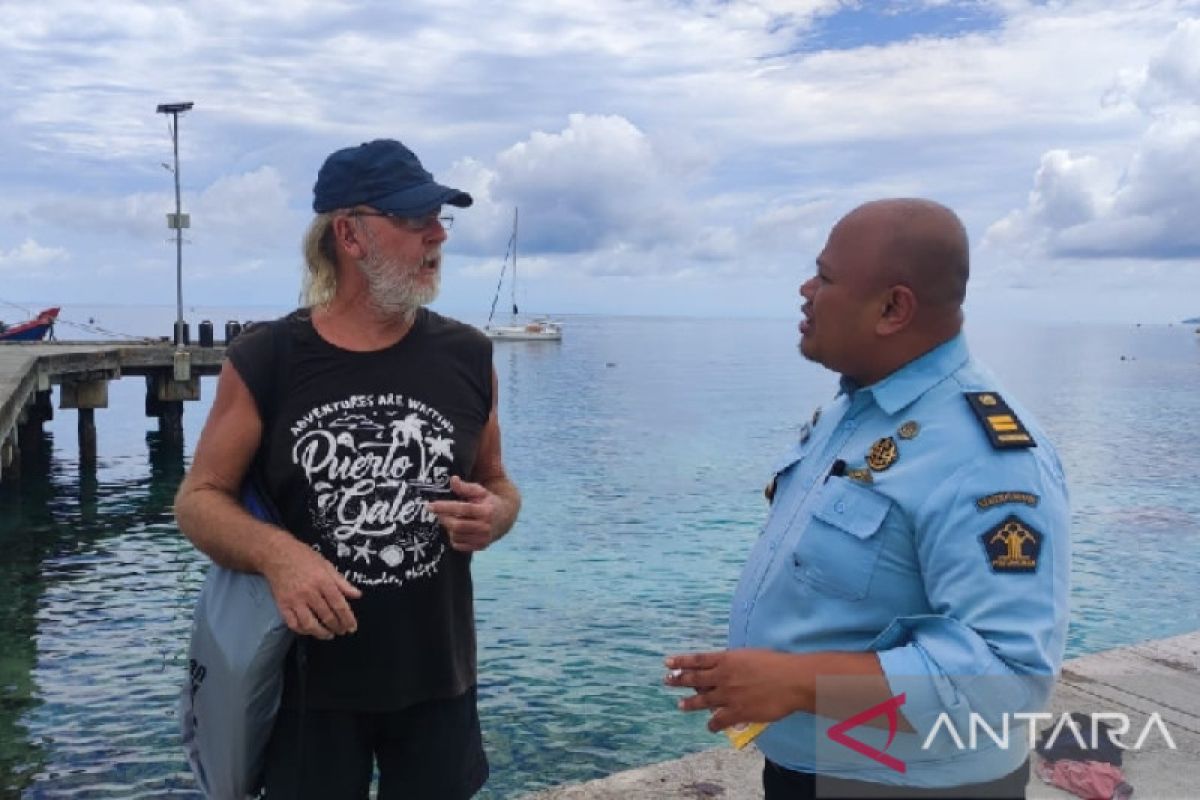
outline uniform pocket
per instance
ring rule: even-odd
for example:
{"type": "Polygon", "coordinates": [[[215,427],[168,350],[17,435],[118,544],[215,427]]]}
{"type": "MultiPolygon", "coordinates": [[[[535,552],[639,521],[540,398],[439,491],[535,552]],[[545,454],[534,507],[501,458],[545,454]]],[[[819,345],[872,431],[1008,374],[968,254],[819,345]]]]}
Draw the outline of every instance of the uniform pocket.
{"type": "Polygon", "coordinates": [[[858,600],[866,597],[884,539],[879,534],[892,502],[882,495],[847,478],[833,478],[825,486],[809,523],[800,537],[794,552],[794,568],[797,579],[824,594],[851,600],[858,600]]]}

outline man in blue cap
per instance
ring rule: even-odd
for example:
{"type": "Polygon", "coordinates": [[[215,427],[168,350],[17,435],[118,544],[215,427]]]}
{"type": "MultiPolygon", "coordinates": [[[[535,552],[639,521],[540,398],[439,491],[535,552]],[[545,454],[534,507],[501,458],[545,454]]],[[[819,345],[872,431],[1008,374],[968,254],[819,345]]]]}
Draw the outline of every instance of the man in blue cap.
{"type": "Polygon", "coordinates": [[[669,656],[667,684],[697,690],[679,703],[685,711],[708,709],[710,730],[762,730],[755,742],[766,757],[763,782],[767,800],[825,797],[952,798],[1023,798],[1029,773],[1027,725],[1043,706],[1061,666],[1068,618],[1069,516],[1065,478],[1058,457],[1042,430],[970,355],[962,331],[962,308],[968,277],[968,241],[963,225],[950,209],[927,200],[895,199],[866,203],[837,222],[816,262],[816,274],[802,285],[801,354],[841,375],[838,397],[807,420],[769,485],[770,514],[735,590],[727,651],[669,656]],[[981,724],[997,734],[977,736],[981,724]]]}
{"type": "Polygon", "coordinates": [[[303,638],[286,668],[284,698],[266,756],[264,784],[270,798],[366,798],[375,768],[379,773],[378,798],[468,798],[488,777],[476,707],[476,659],[470,558],[503,536],[515,522],[521,499],[503,466],[490,341],[475,329],[425,308],[437,294],[449,218],[442,207],[472,205],[469,194],[437,183],[410,150],[395,140],[378,140],[332,153],[321,168],[314,188],[314,219],[305,237],[304,308],[243,334],[229,348],[214,403],[175,505],[180,527],[198,548],[226,567],[263,574],[287,625],[303,638]],[[250,474],[259,478],[285,524],[279,528],[254,519],[236,502],[240,485],[250,474]]]}

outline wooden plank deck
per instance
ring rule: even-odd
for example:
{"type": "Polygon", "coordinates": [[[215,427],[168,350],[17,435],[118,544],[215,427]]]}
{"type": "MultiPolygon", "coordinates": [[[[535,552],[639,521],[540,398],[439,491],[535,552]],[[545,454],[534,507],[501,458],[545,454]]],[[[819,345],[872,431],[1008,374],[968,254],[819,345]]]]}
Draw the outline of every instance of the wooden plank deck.
{"type": "MultiPolygon", "coordinates": [[[[117,379],[123,376],[163,375],[169,378],[175,374],[177,347],[167,342],[91,341],[81,342],[61,341],[57,342],[0,342],[0,459],[11,458],[23,412],[32,404],[36,394],[51,389],[52,385],[76,384],[117,379]]],[[[189,346],[181,349],[188,374],[192,376],[214,375],[219,371],[224,353],[224,346],[207,347],[189,346]]],[[[0,478],[5,464],[0,460],[0,478]]]]}

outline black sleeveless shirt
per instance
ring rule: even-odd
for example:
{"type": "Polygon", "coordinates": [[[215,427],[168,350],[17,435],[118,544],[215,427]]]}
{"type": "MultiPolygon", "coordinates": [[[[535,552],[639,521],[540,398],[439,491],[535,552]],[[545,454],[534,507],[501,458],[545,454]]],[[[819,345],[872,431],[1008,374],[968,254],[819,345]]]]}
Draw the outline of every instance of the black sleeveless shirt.
{"type": "MultiPolygon", "coordinates": [[[[331,562],[364,596],[350,603],[358,622],[358,632],[328,641],[308,639],[305,702],[309,707],[362,711],[395,711],[422,700],[457,696],[475,684],[476,655],[470,556],[451,549],[444,531],[426,507],[427,500],[454,497],[447,487],[451,474],[470,480],[480,434],[492,408],[491,342],[476,329],[421,308],[409,333],[392,347],[370,352],[345,351],[325,341],[316,332],[306,309],[242,334],[229,348],[228,357],[248,387],[265,423],[257,466],[288,530],[331,562]]],[[[295,700],[295,666],[289,658],[285,704],[295,700]]]]}

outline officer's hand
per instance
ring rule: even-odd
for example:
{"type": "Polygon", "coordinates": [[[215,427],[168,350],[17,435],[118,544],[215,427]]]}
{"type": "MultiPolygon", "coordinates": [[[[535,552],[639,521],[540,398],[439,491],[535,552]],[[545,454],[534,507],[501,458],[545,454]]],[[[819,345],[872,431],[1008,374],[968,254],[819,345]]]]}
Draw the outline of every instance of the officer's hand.
{"type": "Polygon", "coordinates": [[[327,640],[339,635],[354,633],[357,628],[357,622],[347,600],[361,598],[361,591],[348,582],[331,563],[310,547],[290,537],[264,571],[280,613],[288,627],[297,634],[308,635],[327,640]]]}
{"type": "Polygon", "coordinates": [[[481,484],[464,481],[453,475],[450,480],[450,489],[458,496],[459,500],[442,500],[430,502],[427,507],[435,514],[446,531],[452,548],[461,552],[476,552],[486,548],[499,537],[495,527],[499,502],[496,496],[481,484]]]}
{"type": "Polygon", "coordinates": [[[713,713],[708,722],[709,730],[716,732],[736,724],[758,722],[773,722],[802,707],[803,666],[795,654],[756,649],[738,649],[729,651],[670,656],[664,662],[670,671],[664,682],[670,686],[694,688],[697,693],[680,701],[679,708],[684,711],[708,709],[713,713]]]}

